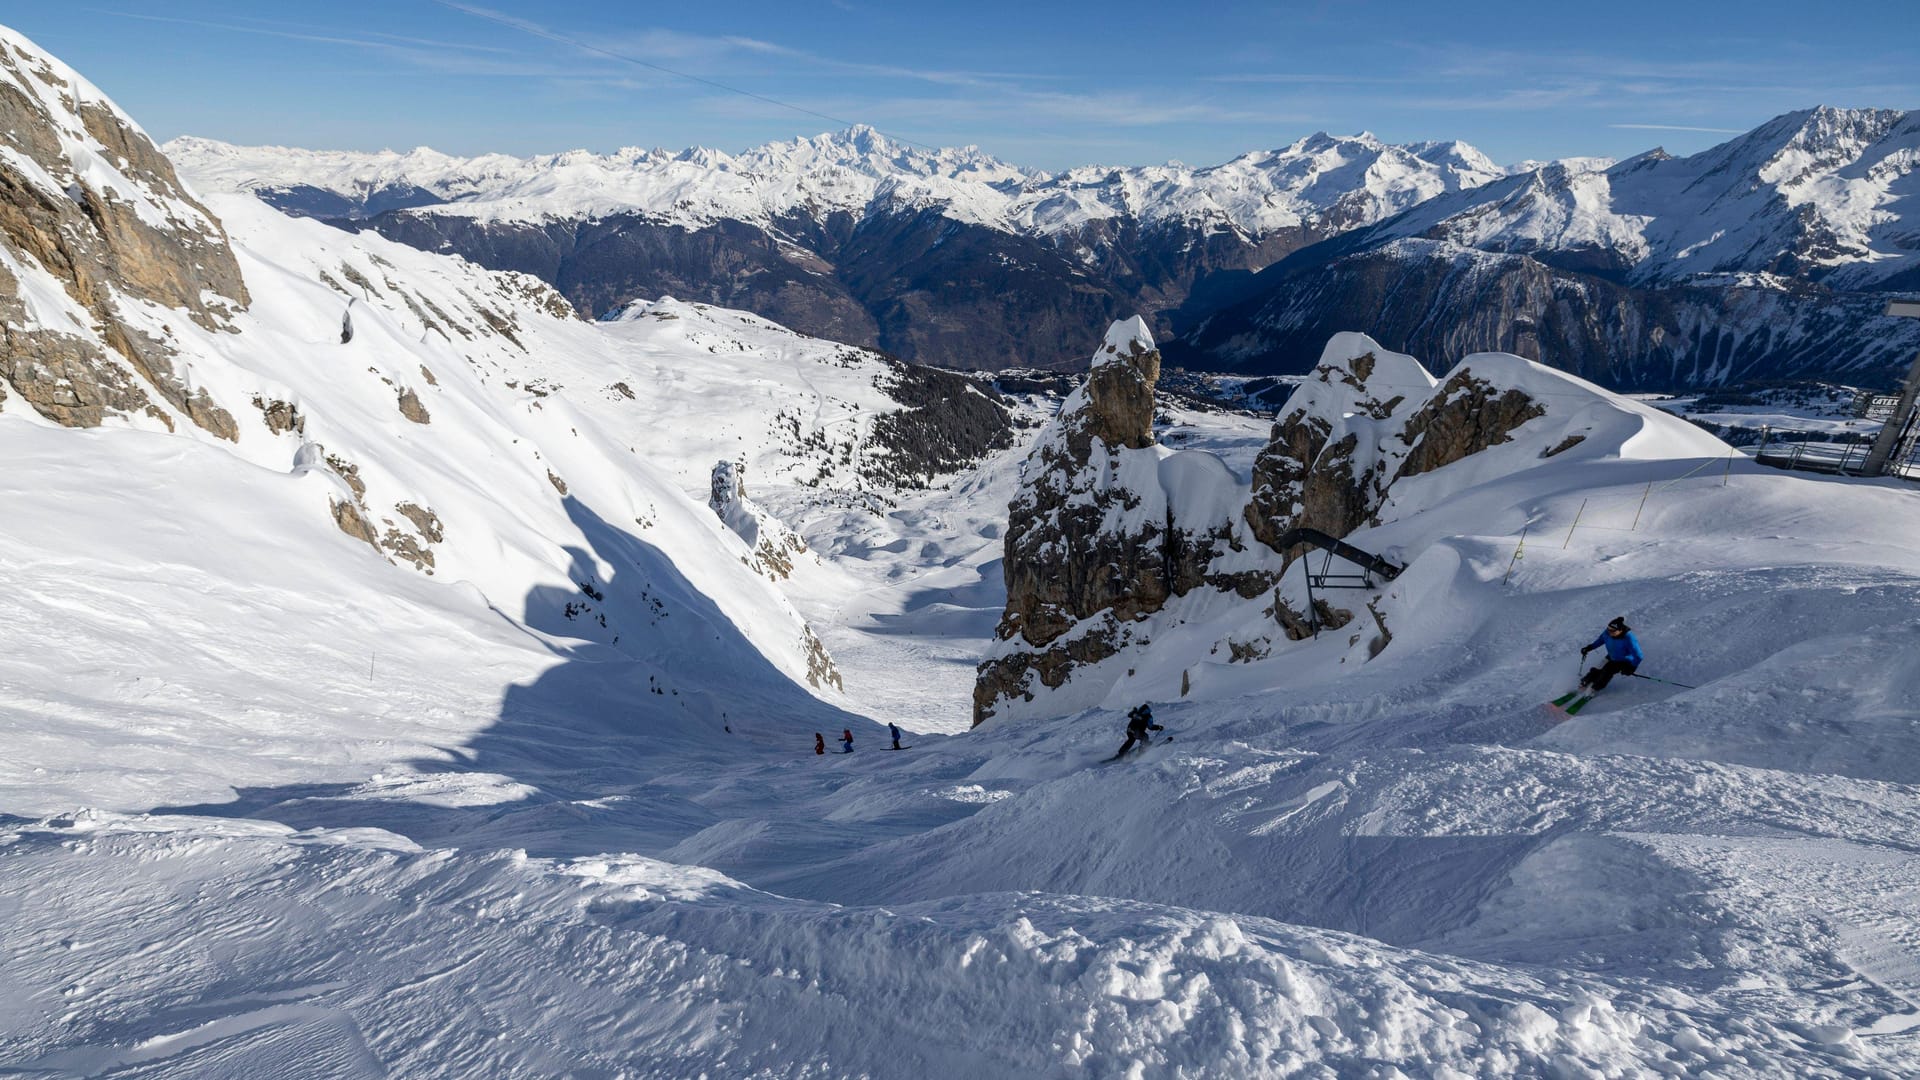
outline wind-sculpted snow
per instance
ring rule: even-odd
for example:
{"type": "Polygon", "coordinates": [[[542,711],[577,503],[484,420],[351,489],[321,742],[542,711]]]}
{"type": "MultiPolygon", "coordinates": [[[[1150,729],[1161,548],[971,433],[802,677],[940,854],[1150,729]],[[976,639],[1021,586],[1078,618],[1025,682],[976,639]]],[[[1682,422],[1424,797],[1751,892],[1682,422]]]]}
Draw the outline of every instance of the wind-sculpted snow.
{"type": "Polygon", "coordinates": [[[1208,915],[1142,904],[993,894],[882,910],[799,903],[755,892],[714,873],[628,856],[552,862],[510,853],[424,852],[400,837],[84,815],[0,831],[0,890],[27,933],[7,937],[10,977],[63,987],[81,1017],[48,1049],[49,1026],[14,997],[1,1050],[15,1069],[91,1074],[134,1068],[149,1076],[261,1075],[289,1070],[334,1075],[546,1075],[600,1070],[641,1075],[953,1075],[956,1066],[1003,1075],[1276,1076],[1402,1060],[1463,1077],[1706,1065],[1831,1067],[1846,1055],[1608,980],[1552,974],[1535,976],[1242,916],[1208,915]],[[197,894],[196,929],[230,954],[220,1001],[194,941],[171,938],[170,916],[178,897],[197,894]],[[89,929],[110,920],[123,929],[112,941],[89,929]]]}

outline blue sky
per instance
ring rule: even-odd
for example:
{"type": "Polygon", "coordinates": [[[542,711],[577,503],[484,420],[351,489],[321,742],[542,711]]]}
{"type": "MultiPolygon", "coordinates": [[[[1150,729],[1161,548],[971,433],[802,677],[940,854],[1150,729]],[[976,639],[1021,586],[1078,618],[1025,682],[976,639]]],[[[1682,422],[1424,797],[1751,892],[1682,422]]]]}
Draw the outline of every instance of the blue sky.
{"type": "Polygon", "coordinates": [[[1050,169],[1076,164],[1211,163],[1313,133],[1370,130],[1391,141],[1463,138],[1502,162],[1583,154],[1626,156],[1656,145],[1693,153],[1782,112],[1814,105],[1920,107],[1920,9],[1912,2],[1616,2],[1586,5],[1453,2],[1154,3],[975,0],[921,6],[865,0],[633,3],[604,0],[396,0],[266,4],[231,0],[80,0],[67,4],[0,2],[0,17],[99,83],[159,139],[191,133],[237,142],[345,149],[432,147],[459,154],[704,145],[730,150],[860,122],[921,144],[976,145],[1013,162],[1050,169]]]}

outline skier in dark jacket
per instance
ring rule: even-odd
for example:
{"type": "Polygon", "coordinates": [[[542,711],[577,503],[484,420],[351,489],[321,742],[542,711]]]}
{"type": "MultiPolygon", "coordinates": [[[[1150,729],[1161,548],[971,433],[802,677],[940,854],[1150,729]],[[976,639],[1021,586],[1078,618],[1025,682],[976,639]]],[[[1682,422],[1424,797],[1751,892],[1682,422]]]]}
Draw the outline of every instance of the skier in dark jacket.
{"type": "Polygon", "coordinates": [[[892,744],[891,750],[899,750],[903,749],[901,742],[901,731],[896,724],[889,722],[888,726],[892,744]]]}
{"type": "Polygon", "coordinates": [[[1598,638],[1581,649],[1582,657],[1604,646],[1607,656],[1607,663],[1586,671],[1581,680],[1581,686],[1591,692],[1597,692],[1605,687],[1615,675],[1632,674],[1644,659],[1642,650],[1623,616],[1612,620],[1598,638]]]}
{"type": "Polygon", "coordinates": [[[1127,713],[1129,722],[1126,741],[1114,756],[1117,759],[1129,752],[1137,742],[1143,746],[1147,745],[1151,738],[1148,732],[1164,730],[1163,726],[1153,723],[1150,706],[1144,703],[1127,713]]]}
{"type": "Polygon", "coordinates": [[[822,733],[816,733],[814,752],[818,755],[825,755],[824,737],[822,733]]]}

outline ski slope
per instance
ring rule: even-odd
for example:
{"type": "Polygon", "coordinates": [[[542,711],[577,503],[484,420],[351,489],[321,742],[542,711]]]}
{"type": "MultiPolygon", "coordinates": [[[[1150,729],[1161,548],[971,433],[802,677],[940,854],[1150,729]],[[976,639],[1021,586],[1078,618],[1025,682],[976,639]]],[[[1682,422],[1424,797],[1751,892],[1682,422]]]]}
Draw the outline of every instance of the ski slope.
{"type": "MultiPolygon", "coordinates": [[[[875,412],[874,361],[740,314],[661,301],[606,326],[573,320],[533,283],[224,198],[212,199],[253,299],[225,331],[143,307],[206,392],[245,422],[234,440],[142,415],[64,429],[9,395],[0,411],[0,914],[0,1073],[163,1077],[360,1076],[1900,1076],[1920,1073],[1920,869],[1911,837],[1919,820],[1920,488],[1762,471],[1679,419],[1509,356],[1469,356],[1463,368],[1549,402],[1510,442],[1394,484],[1387,512],[1351,540],[1405,558],[1407,571],[1374,595],[1394,634],[1379,654],[1344,628],[1237,664],[1205,647],[1245,627],[1247,603],[1196,606],[1108,676],[1094,705],[963,729],[970,673],[999,609],[997,543],[1025,447],[1014,446],[923,490],[858,482],[875,412]],[[706,502],[715,457],[746,462],[747,491],[809,544],[789,578],[770,577],[706,502]],[[1577,647],[1618,614],[1634,623],[1657,682],[1625,679],[1557,727],[1540,704],[1574,679],[1577,647]],[[1146,698],[1174,740],[1110,766],[1127,707],[1146,698]],[[416,524],[408,544],[348,535],[334,517],[345,501],[416,524]],[[813,736],[845,730],[856,752],[814,756],[813,736]],[[881,720],[899,719],[913,749],[885,753],[881,720]],[[433,509],[434,529],[405,518],[405,501],[433,509]],[[845,670],[838,686],[820,677],[821,650],[845,670]]],[[[1182,443],[1221,485],[1242,483],[1266,433],[1237,417],[1181,413],[1182,443]]],[[[63,289],[20,270],[52,324],[71,316],[63,289]]]]}
{"type": "MultiPolygon", "coordinates": [[[[665,674],[729,714],[729,731],[663,717],[634,662],[581,654],[561,660],[519,628],[412,571],[380,564],[367,593],[341,592],[366,566],[279,563],[271,591],[224,559],[194,578],[185,552],[130,560],[113,538],[10,568],[6,681],[10,754],[0,878],[10,912],[0,1062],[55,1074],[254,1075],[290,1067],[305,1075],[832,1074],[1279,1075],[1392,1063],[1406,1075],[1898,1075],[1914,1066],[1915,982],[1913,676],[1883,659],[1916,643],[1912,492],[1888,485],[1803,478],[1717,462],[1651,497],[1638,529],[1626,528],[1640,495],[1710,459],[1666,457],[1647,449],[1470,485],[1401,523],[1439,535],[1395,585],[1418,615],[1375,662],[1349,671],[1339,636],[1199,675],[1193,698],[1156,707],[1176,739],[1136,761],[1096,768],[1122,734],[1119,710],[983,728],[888,755],[871,727],[856,729],[856,754],[813,757],[810,732],[847,723],[720,688],[744,655],[716,649],[665,674]],[[1575,721],[1553,728],[1538,703],[1572,678],[1574,648],[1620,611],[1635,621],[1655,673],[1700,689],[1621,680],[1575,721]],[[1501,584],[1521,524],[1536,527],[1512,578],[1501,584]]],[[[70,441],[135,442],[4,422],[9,460],[90,477],[119,508],[153,455],[130,451],[114,470],[71,453],[70,441]]],[[[234,549],[285,552],[294,539],[239,533],[234,549]]],[[[189,517],[180,545],[222,533],[189,517]]],[[[16,484],[9,506],[56,499],[16,484]]]]}

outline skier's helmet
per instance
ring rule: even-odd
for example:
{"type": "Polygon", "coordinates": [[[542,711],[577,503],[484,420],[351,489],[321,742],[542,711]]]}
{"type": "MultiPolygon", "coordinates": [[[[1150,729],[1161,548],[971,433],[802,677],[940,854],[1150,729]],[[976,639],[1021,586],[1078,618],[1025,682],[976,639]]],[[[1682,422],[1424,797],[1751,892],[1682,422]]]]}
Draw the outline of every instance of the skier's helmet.
{"type": "Polygon", "coordinates": [[[1628,632],[1630,628],[1623,617],[1617,617],[1607,624],[1608,631],[1616,631],[1622,633],[1628,632]]]}

